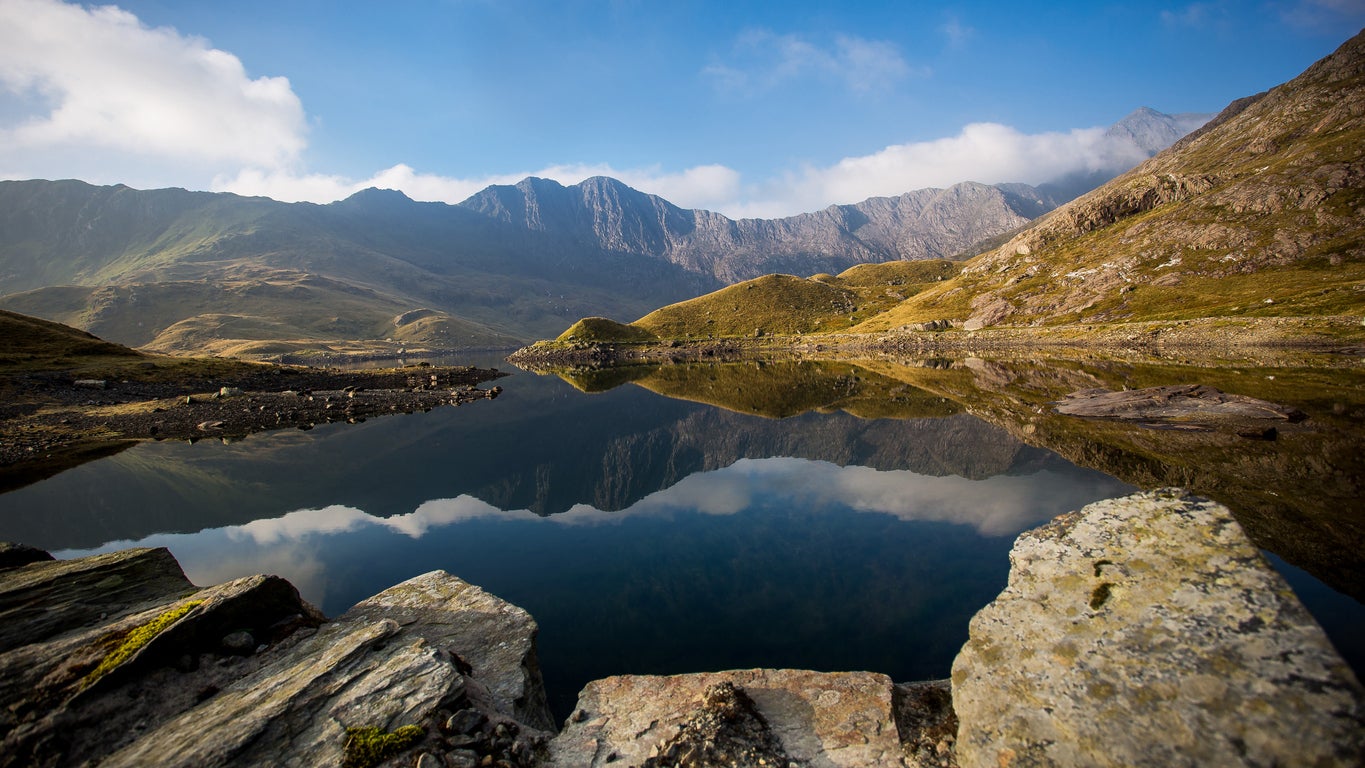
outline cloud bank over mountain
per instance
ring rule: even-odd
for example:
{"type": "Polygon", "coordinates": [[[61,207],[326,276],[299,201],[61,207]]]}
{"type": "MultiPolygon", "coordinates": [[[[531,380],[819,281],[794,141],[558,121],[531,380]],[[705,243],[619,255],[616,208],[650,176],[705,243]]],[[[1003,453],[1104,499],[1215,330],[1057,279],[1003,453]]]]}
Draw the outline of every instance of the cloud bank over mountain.
{"type": "MultiPolygon", "coordinates": [[[[1001,49],[1004,20],[923,9],[920,27],[879,23],[887,8],[839,11],[839,23],[791,29],[788,15],[747,17],[684,41],[664,10],[618,9],[603,20],[623,24],[619,36],[576,53],[553,73],[534,63],[558,49],[519,48],[518,62],[478,58],[475,41],[508,32],[497,8],[425,9],[467,43],[442,49],[453,77],[419,88],[434,49],[413,43],[403,15],[377,11],[357,18],[311,18],[308,35],[291,27],[300,15],[281,12],[278,29],[244,25],[218,8],[186,9],[135,0],[116,6],[87,6],[54,0],[0,1],[0,179],[69,178],[144,188],[178,186],[325,204],[368,187],[395,188],[418,200],[457,203],[488,186],[540,175],[570,186],[592,176],[610,176],[685,207],[718,211],[732,217],[779,217],[964,181],[1041,183],[1061,176],[1123,170],[1145,156],[1128,139],[1080,122],[1075,106],[1095,100],[1055,94],[1057,51],[1041,49],[1027,61],[1034,85],[997,96],[1028,97],[1027,110],[971,97],[1013,76],[1017,60],[1001,49]],[[402,31],[381,68],[341,45],[310,53],[331,32],[348,34],[368,19],[363,34],[377,45],[402,31]],[[649,41],[628,38],[656,28],[671,30],[654,45],[678,45],[646,66],[649,41]],[[527,106],[542,81],[567,79],[552,103],[527,106]],[[480,160],[514,134],[525,138],[494,163],[480,160]],[[354,123],[382,127],[344,149],[354,123]],[[276,58],[258,40],[291,49],[292,56],[276,58]],[[454,122],[476,128],[442,142],[454,122]],[[194,34],[225,31],[222,44],[194,34]],[[485,80],[497,98],[476,98],[485,80]],[[418,136],[438,138],[437,146],[413,143],[418,136]],[[611,79],[631,75],[611,92],[611,79]]],[[[1194,4],[1182,11],[1134,11],[1132,34],[1176,36],[1206,25],[1253,24],[1243,16],[1194,4]]],[[[1355,19],[1359,4],[1320,0],[1281,8],[1285,30],[1303,30],[1293,19],[1355,19]]],[[[512,25],[589,24],[594,20],[556,16],[550,10],[512,25]]],[[[1197,72],[1181,82],[1209,81],[1214,72],[1197,72]]],[[[1070,36],[1065,51],[1095,42],[1070,36]]],[[[1117,55],[1093,66],[1125,67],[1117,55]]],[[[1075,23],[1099,24],[1082,12],[1075,23]]],[[[1010,24],[1033,23],[1027,13],[1010,24]]]]}

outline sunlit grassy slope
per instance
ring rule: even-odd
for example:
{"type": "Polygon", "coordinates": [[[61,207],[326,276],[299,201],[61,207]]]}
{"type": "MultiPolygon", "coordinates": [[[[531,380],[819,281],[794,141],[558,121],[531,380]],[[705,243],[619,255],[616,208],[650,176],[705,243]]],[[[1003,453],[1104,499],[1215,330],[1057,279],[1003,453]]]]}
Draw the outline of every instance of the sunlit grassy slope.
{"type": "Polygon", "coordinates": [[[856,266],[837,276],[819,275],[805,279],[787,275],[770,275],[736,284],[698,298],[661,308],[628,325],[596,318],[579,322],[560,336],[559,341],[646,341],[659,338],[688,339],[819,333],[844,329],[956,274],[960,264],[943,260],[902,261],[856,266]]]}
{"type": "Polygon", "coordinates": [[[857,267],[837,277],[768,276],[657,310],[632,324],[662,338],[750,337],[767,334],[868,333],[947,327],[970,330],[994,327],[1085,326],[1140,321],[1181,321],[1206,318],[1365,317],[1365,36],[1364,32],[1292,81],[1261,95],[1237,101],[1204,128],[1126,174],[1035,221],[1007,241],[960,264],[949,262],[904,262],[857,267]]]}

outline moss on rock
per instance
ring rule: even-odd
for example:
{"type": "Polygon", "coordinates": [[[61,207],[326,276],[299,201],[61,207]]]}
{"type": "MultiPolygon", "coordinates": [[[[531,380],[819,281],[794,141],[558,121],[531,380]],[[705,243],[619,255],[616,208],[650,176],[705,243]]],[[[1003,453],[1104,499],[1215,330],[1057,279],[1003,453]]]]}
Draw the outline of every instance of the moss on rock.
{"type": "Polygon", "coordinates": [[[391,733],[375,726],[352,727],[346,728],[347,740],[342,764],[343,768],[370,768],[400,753],[409,747],[426,732],[421,727],[414,725],[404,725],[391,733]]]}
{"type": "Polygon", "coordinates": [[[95,668],[82,681],[80,687],[83,691],[125,662],[160,634],[205,601],[198,600],[184,603],[161,613],[149,621],[130,630],[120,638],[116,637],[111,639],[112,648],[95,668]]]}

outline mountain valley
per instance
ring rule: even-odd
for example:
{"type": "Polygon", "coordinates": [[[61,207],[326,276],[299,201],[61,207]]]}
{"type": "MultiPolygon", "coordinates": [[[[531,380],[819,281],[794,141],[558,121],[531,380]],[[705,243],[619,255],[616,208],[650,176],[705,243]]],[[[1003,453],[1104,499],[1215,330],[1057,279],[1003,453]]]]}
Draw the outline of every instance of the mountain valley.
{"type": "MultiPolygon", "coordinates": [[[[1105,180],[1099,171],[1082,179],[1065,179],[1046,185],[962,183],[777,219],[730,219],[715,212],[685,209],[602,176],[567,187],[538,177],[486,189],[458,205],[416,202],[397,191],[370,189],[329,205],[291,204],[230,194],[95,186],[77,181],[0,181],[0,307],[82,328],[110,341],[161,352],[285,360],[386,357],[460,349],[507,348],[559,333],[577,318],[589,316],[639,317],[653,309],[773,272],[805,276],[842,272],[864,264],[965,258],[977,243],[1002,238],[1065,201],[1060,196],[1105,180]]],[[[1166,115],[1144,107],[1111,128],[1138,158],[1153,153],[1208,116],[1166,115]]]]}

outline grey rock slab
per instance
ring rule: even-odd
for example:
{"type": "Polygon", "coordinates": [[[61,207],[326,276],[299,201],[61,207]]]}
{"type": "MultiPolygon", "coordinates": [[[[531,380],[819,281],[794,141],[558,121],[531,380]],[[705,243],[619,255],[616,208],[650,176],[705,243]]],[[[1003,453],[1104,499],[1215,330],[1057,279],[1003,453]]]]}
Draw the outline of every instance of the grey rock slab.
{"type": "Polygon", "coordinates": [[[470,666],[470,675],[488,689],[498,712],[539,730],[555,730],[547,703],[535,647],[538,626],[528,612],[440,570],[414,577],[357,604],[338,621],[388,619],[399,623],[407,635],[420,636],[436,647],[448,650],[470,666]]]}
{"type": "Polygon", "coordinates": [[[321,717],[330,707],[332,695],[343,692],[356,677],[364,676],[368,652],[398,633],[400,628],[389,620],[367,625],[333,625],[299,646],[296,652],[263,669],[260,674],[243,680],[202,705],[170,721],[102,762],[106,766],[217,766],[233,764],[319,764],[325,758],[338,763],[344,741],[344,726],[321,717]],[[274,756],[252,760],[248,753],[273,750],[274,756]],[[305,733],[289,732],[301,724],[305,733]],[[330,744],[317,744],[331,735],[330,744]],[[309,762],[294,762],[305,757],[309,762]]]}
{"type": "Polygon", "coordinates": [[[1152,387],[1123,391],[1088,389],[1069,394],[1055,409],[1058,413],[1077,416],[1129,420],[1170,421],[1265,420],[1297,422],[1306,418],[1303,413],[1295,409],[1255,398],[1222,392],[1216,388],[1195,384],[1152,387]]]}
{"type": "Polygon", "coordinates": [[[220,665],[212,659],[223,634],[231,628],[249,627],[263,635],[282,618],[303,622],[316,613],[287,581],[277,577],[257,575],[200,590],[184,598],[124,616],[97,618],[82,630],[0,653],[0,766],[46,763],[57,753],[75,762],[105,756],[146,731],[197,706],[199,692],[225,687],[246,674],[251,665],[220,665]],[[151,624],[178,607],[190,609],[127,655],[119,664],[97,678],[90,674],[133,630],[151,624]]]}
{"type": "Polygon", "coordinates": [[[196,707],[163,724],[101,763],[106,766],[215,766],[238,765],[304,766],[340,764],[348,728],[374,726],[390,732],[408,724],[426,728],[429,740],[413,744],[414,754],[430,749],[444,709],[470,697],[500,713],[518,711],[538,690],[544,698],[534,653],[535,624],[525,612],[443,572],[431,572],[398,585],[357,605],[350,611],[196,707]]]}
{"type": "Polygon", "coordinates": [[[45,640],[65,632],[79,629],[110,616],[120,616],[183,597],[195,590],[169,551],[163,548],[127,550],[72,560],[40,561],[0,572],[0,652],[45,640]]]}
{"type": "Polygon", "coordinates": [[[746,693],[780,745],[782,752],[799,765],[828,766],[901,766],[903,753],[892,712],[893,684],[885,675],[863,672],[824,672],[760,669],[667,676],[618,676],[590,682],[580,694],[577,707],[561,734],[550,742],[547,765],[581,768],[607,766],[639,766],[667,746],[701,707],[706,690],[726,681],[746,693]]]}
{"type": "Polygon", "coordinates": [[[970,622],[969,639],[952,666],[953,706],[960,720],[956,755],[962,766],[1195,766],[1360,765],[1365,759],[1365,691],[1280,576],[1265,561],[1224,506],[1170,489],[1097,502],[1017,538],[1007,588],[970,622]]]}

